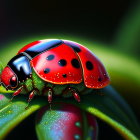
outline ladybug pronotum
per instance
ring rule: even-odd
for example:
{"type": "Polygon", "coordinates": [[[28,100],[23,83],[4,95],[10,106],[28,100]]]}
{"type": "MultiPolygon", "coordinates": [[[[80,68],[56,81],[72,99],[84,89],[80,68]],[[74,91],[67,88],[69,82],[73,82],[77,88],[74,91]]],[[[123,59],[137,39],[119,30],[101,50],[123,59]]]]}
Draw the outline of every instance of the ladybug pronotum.
{"type": "Polygon", "coordinates": [[[79,93],[87,89],[99,89],[103,88],[109,84],[110,80],[108,75],[103,65],[100,61],[92,52],[82,45],[68,40],[50,39],[45,40],[41,40],[33,42],[25,46],[18,52],[16,56],[11,59],[3,70],[1,74],[1,84],[8,90],[17,90],[13,93],[13,97],[23,92],[25,93],[29,93],[29,97],[28,102],[30,102],[35,95],[44,95],[48,97],[48,102],[51,103],[52,101],[52,95],[65,95],[70,92],[79,103],[80,99],[79,93]]]}

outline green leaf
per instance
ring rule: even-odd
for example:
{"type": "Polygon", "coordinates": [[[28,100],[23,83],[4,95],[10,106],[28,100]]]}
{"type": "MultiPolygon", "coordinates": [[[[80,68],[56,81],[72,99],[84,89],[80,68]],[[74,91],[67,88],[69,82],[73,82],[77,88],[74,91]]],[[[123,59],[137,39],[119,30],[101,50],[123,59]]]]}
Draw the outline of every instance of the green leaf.
{"type": "MultiPolygon", "coordinates": [[[[25,107],[27,106],[27,101],[26,96],[14,97],[17,99],[15,99],[11,102],[9,102],[11,97],[12,97],[12,95],[4,93],[0,93],[0,140],[4,139],[5,136],[17,125],[24,119],[29,116],[29,115],[35,111],[40,108],[40,104],[37,103],[38,102],[42,102],[38,99],[36,103],[36,101],[36,100],[33,101],[31,106],[26,111],[25,107]]],[[[44,102],[43,101],[41,105],[43,105],[44,102]]]]}
{"type": "Polygon", "coordinates": [[[104,96],[102,96],[95,94],[95,95],[91,93],[91,94],[86,96],[82,96],[82,100],[80,104],[76,104],[74,101],[73,103],[84,110],[85,110],[99,118],[104,121],[110,125],[120,133],[125,139],[130,140],[138,140],[139,137],[140,139],[140,128],[136,119],[133,113],[129,107],[121,97],[109,86],[109,87],[104,88],[102,91],[103,94],[104,92],[104,96]]]}
{"type": "MultiPolygon", "coordinates": [[[[81,101],[82,102],[78,103],[72,98],[63,99],[62,97],[59,98],[54,100],[53,102],[71,103],[74,104],[80,108],[90,113],[104,121],[110,125],[120,133],[125,139],[130,140],[138,140],[139,137],[140,139],[140,128],[130,108],[129,107],[121,97],[120,97],[110,86],[103,89],[102,88],[102,93],[104,93],[104,96],[103,96],[96,94],[99,91],[94,90],[94,92],[87,95],[81,95],[81,101]]],[[[25,95],[20,95],[20,97],[15,97],[14,101],[11,103],[9,103],[9,99],[11,98],[11,94],[2,93],[4,94],[0,94],[1,95],[0,106],[0,123],[1,121],[0,128],[0,139],[4,138],[9,131],[13,128],[20,122],[28,116],[33,112],[46,104],[47,104],[47,100],[43,97],[36,97],[32,102],[29,109],[25,111],[25,106],[27,105],[26,100],[27,100],[25,95]]],[[[52,105],[52,109],[53,111],[53,107],[52,105]]]]}
{"type": "Polygon", "coordinates": [[[95,117],[88,114],[81,110],[75,106],[71,104],[59,103],[53,103],[53,110],[50,110],[48,106],[46,106],[39,110],[39,111],[36,118],[36,130],[38,137],[39,140],[73,140],[73,139],[77,140],[81,139],[86,140],[96,140],[97,138],[97,133],[98,129],[95,117]]]}
{"type": "Polygon", "coordinates": [[[80,104],[77,104],[75,101],[65,100],[65,102],[68,101],[66,102],[72,103],[76,105],[82,109],[94,115],[104,121],[110,125],[122,135],[125,139],[130,140],[138,140],[139,137],[140,139],[140,128],[138,123],[133,113],[130,108],[127,104],[121,97],[118,93],[113,90],[114,89],[109,86],[102,90],[103,96],[96,94],[92,93],[88,95],[82,96],[82,98],[80,104]]]}

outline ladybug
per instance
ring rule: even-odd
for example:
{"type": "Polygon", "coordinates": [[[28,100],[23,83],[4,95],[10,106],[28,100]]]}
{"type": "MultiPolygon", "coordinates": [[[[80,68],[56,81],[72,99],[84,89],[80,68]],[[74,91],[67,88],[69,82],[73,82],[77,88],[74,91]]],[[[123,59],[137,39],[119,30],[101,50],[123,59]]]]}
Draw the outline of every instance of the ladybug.
{"type": "Polygon", "coordinates": [[[52,101],[52,95],[58,95],[67,96],[68,93],[74,96],[74,98],[80,103],[80,98],[79,93],[85,92],[88,89],[100,89],[105,87],[110,83],[110,79],[103,65],[100,61],[92,52],[82,45],[68,40],[51,39],[41,40],[33,42],[25,46],[18,52],[16,56],[11,59],[3,70],[1,74],[0,81],[3,86],[8,90],[16,90],[13,94],[12,98],[17,95],[21,93],[28,93],[29,95],[28,104],[35,95],[43,95],[48,97],[48,102],[51,103],[52,101]]]}

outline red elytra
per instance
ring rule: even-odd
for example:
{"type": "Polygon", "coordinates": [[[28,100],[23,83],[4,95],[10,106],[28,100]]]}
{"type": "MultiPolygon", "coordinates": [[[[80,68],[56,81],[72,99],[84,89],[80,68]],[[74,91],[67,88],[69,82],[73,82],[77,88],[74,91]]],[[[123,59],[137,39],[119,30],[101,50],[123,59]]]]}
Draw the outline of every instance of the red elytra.
{"type": "Polygon", "coordinates": [[[72,83],[77,84],[82,82],[82,69],[79,64],[79,68],[76,68],[72,66],[71,61],[73,60],[77,60],[80,64],[80,61],[78,57],[74,51],[73,49],[68,46],[64,44],[63,44],[59,46],[51,49],[37,56],[33,59],[31,60],[31,64],[35,71],[38,75],[39,77],[48,82],[58,84],[68,84],[72,83]],[[47,60],[45,59],[49,56],[54,56],[54,59],[52,60],[47,60]],[[44,69],[46,69],[51,70],[46,74],[44,73],[44,69]],[[67,75],[65,76],[67,77],[63,77],[63,74],[67,75]],[[62,59],[62,63],[61,65],[61,61],[62,59]]]}
{"type": "MultiPolygon", "coordinates": [[[[83,75],[85,84],[88,88],[102,88],[108,85],[110,81],[109,77],[103,65],[99,59],[89,50],[83,46],[79,44],[74,42],[77,45],[78,45],[81,51],[77,53],[81,62],[82,67],[83,71],[83,75]]],[[[68,44],[69,42],[73,43],[72,41],[69,41],[68,44]]],[[[67,42],[67,41],[64,41],[66,44],[67,42]]]]}
{"type": "MultiPolygon", "coordinates": [[[[34,57],[31,61],[31,65],[39,77],[45,81],[48,82],[55,84],[78,84],[84,81],[86,87],[91,88],[102,88],[108,85],[110,81],[109,77],[103,65],[97,57],[90,51],[85,47],[80,44],[70,41],[66,40],[62,40],[63,43],[55,47],[49,49],[45,51],[34,57]],[[48,60],[50,56],[51,60],[48,60]]],[[[40,46],[47,42],[51,41],[49,40],[39,40],[41,41],[36,41],[27,45],[18,52],[18,54],[25,51],[30,48],[31,48],[36,45],[39,44],[40,46]]]]}

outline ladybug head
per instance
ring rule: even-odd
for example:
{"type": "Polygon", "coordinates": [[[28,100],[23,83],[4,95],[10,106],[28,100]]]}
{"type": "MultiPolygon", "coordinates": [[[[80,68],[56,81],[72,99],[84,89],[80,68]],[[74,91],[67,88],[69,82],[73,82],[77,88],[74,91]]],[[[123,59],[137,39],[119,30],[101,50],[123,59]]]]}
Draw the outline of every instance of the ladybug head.
{"type": "Polygon", "coordinates": [[[7,90],[10,89],[15,89],[18,85],[18,79],[14,72],[13,72],[9,66],[6,66],[3,70],[1,74],[1,79],[0,77],[1,83],[7,90]]]}

